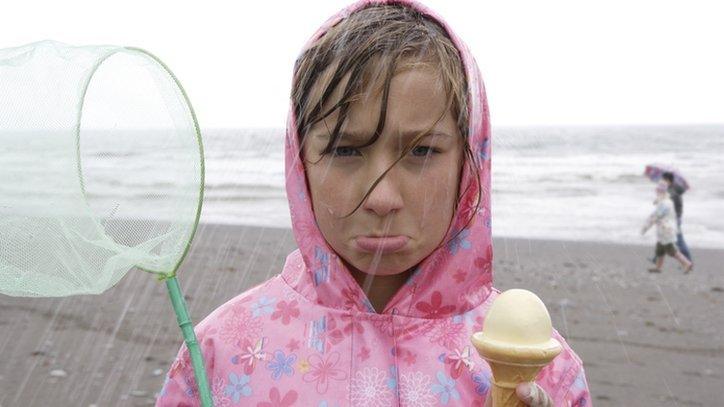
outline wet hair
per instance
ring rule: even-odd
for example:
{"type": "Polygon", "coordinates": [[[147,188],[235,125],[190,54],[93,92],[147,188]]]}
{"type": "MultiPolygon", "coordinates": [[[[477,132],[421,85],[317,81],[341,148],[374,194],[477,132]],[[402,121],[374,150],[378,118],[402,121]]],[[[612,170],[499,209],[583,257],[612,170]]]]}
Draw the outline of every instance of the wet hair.
{"type": "Polygon", "coordinates": [[[674,179],[674,176],[672,172],[668,172],[668,171],[662,173],[662,178],[667,181],[671,183],[673,183],[674,179]]]}
{"type": "MultiPolygon", "coordinates": [[[[404,4],[389,2],[385,4],[371,5],[354,12],[332,27],[306,49],[295,62],[291,94],[300,148],[300,159],[304,160],[303,148],[307,135],[314,125],[337,112],[337,121],[333,129],[329,129],[329,142],[321,153],[322,157],[331,152],[338,143],[340,132],[352,104],[371,92],[381,92],[381,107],[376,128],[370,139],[354,148],[366,147],[375,143],[384,129],[390,85],[395,74],[407,69],[432,68],[443,85],[446,99],[445,108],[429,129],[419,134],[409,143],[401,154],[375,181],[355,208],[346,217],[351,215],[360,207],[380,181],[395,164],[404,158],[431,129],[450,111],[465,142],[469,133],[468,90],[464,67],[459,52],[442,26],[431,18],[404,4]],[[339,86],[342,95],[333,99],[333,95],[339,86]]],[[[464,142],[465,162],[475,174],[478,191],[477,206],[480,205],[481,188],[476,159],[468,144],[464,142]]],[[[472,221],[476,207],[468,221],[472,221]]]]}

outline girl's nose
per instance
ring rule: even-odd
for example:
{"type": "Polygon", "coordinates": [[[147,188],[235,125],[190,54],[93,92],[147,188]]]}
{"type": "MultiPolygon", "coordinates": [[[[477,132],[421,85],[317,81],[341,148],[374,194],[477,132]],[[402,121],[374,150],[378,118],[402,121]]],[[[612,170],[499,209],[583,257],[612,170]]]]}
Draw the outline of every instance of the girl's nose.
{"type": "Polygon", "coordinates": [[[391,179],[393,176],[394,169],[385,175],[373,189],[363,204],[363,209],[375,212],[379,216],[384,216],[393,211],[401,209],[403,206],[403,199],[395,181],[391,179]]]}

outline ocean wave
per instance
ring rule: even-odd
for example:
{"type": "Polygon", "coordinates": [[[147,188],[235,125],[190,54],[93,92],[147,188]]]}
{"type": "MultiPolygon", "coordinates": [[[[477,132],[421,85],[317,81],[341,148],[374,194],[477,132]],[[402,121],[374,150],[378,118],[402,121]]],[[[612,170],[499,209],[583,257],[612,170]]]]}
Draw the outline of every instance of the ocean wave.
{"type": "Polygon", "coordinates": [[[279,185],[252,183],[230,182],[211,183],[207,182],[205,185],[205,191],[209,192],[220,191],[249,191],[249,190],[262,192],[269,191],[283,191],[284,189],[283,183],[279,185]]]}
{"type": "Polygon", "coordinates": [[[578,188],[573,187],[569,188],[546,188],[544,191],[558,197],[576,197],[591,196],[595,196],[599,194],[595,189],[585,188],[578,188]]]}
{"type": "Polygon", "coordinates": [[[99,158],[123,158],[134,157],[142,155],[137,152],[108,151],[100,151],[96,152],[91,152],[93,153],[86,152],[81,155],[81,160],[86,156],[94,157],[99,158]]]}
{"type": "Polygon", "coordinates": [[[270,201],[279,201],[283,200],[286,204],[286,194],[282,193],[279,197],[279,195],[272,196],[250,195],[243,196],[239,195],[231,196],[205,196],[204,201],[209,203],[214,202],[247,202],[270,201]]]}
{"type": "Polygon", "coordinates": [[[642,174],[624,173],[626,174],[621,174],[610,180],[610,182],[615,183],[621,182],[634,184],[644,182],[650,182],[642,174]]]}

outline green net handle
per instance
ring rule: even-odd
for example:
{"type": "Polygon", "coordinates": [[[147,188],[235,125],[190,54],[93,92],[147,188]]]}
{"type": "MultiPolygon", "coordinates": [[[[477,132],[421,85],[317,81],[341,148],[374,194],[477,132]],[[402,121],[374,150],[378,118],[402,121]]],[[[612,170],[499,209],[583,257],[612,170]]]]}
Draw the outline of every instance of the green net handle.
{"type": "Polygon", "coordinates": [[[213,403],[209,387],[202,354],[193,329],[193,326],[189,317],[186,305],[177,280],[175,275],[165,279],[173,307],[176,314],[178,323],[182,331],[189,352],[200,397],[203,407],[213,407],[213,403]]]}

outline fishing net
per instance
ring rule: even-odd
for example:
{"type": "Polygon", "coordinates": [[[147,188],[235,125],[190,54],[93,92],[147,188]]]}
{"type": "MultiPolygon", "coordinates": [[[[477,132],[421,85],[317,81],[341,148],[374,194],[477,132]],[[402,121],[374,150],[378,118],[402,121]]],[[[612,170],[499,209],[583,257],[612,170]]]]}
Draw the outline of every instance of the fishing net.
{"type": "Polygon", "coordinates": [[[45,41],[0,51],[0,293],[13,296],[52,297],[80,294],[98,294],[113,286],[134,266],[163,278],[173,276],[186,253],[197,226],[203,191],[203,154],[200,135],[194,114],[184,91],[174,76],[160,60],[142,49],[108,46],[75,47],[51,41],[45,41]]]}

